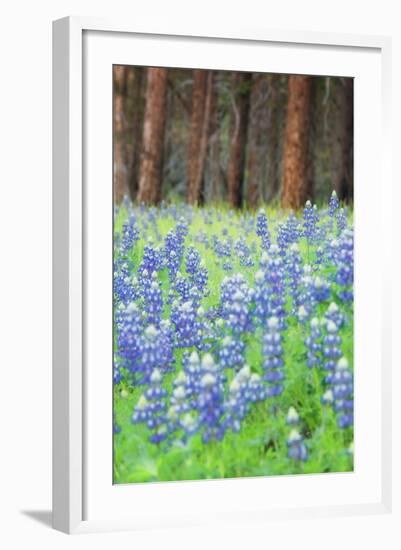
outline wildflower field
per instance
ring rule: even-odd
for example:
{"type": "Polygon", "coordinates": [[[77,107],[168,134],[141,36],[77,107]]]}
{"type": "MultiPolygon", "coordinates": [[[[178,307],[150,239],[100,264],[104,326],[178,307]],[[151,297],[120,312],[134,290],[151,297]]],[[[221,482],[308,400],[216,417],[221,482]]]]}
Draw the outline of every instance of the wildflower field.
{"type": "Polygon", "coordinates": [[[341,207],[334,192],[327,204],[319,208],[307,202],[303,211],[296,214],[268,207],[255,212],[229,210],[226,206],[197,208],[182,204],[162,204],[158,207],[135,206],[125,200],[115,211],[114,240],[114,483],[123,483],[348,471],[353,470],[353,229],[352,212],[341,207]]]}

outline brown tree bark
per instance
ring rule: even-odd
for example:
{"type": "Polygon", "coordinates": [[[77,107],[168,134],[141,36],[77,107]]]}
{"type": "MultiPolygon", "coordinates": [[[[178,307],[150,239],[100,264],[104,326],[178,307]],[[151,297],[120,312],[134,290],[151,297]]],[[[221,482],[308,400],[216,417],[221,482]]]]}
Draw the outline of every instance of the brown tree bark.
{"type": "MultiPolygon", "coordinates": [[[[191,153],[196,155],[196,163],[192,157],[189,160],[189,164],[195,164],[191,170],[191,179],[188,186],[188,202],[191,204],[198,204],[203,198],[203,184],[207,152],[209,142],[211,114],[213,104],[212,100],[214,76],[212,71],[206,71],[206,84],[203,111],[203,118],[200,130],[199,143],[199,148],[197,152],[193,151],[191,153]]],[[[198,142],[198,139],[193,140],[198,142]]]]}
{"type": "Polygon", "coordinates": [[[341,200],[347,200],[352,199],[353,195],[353,78],[344,78],[339,81],[336,87],[335,93],[336,99],[336,107],[334,132],[333,161],[332,171],[333,177],[333,188],[341,200]]]}
{"type": "Polygon", "coordinates": [[[248,122],[250,89],[252,74],[236,72],[233,76],[232,82],[233,86],[233,102],[231,116],[230,141],[228,167],[227,173],[228,201],[232,207],[240,207],[242,204],[242,191],[244,175],[244,167],[246,140],[248,122]]]}
{"type": "Polygon", "coordinates": [[[200,197],[202,180],[204,168],[204,159],[201,155],[201,143],[202,143],[206,109],[206,90],[210,71],[196,69],[192,72],[193,76],[190,136],[188,158],[188,172],[187,195],[187,200],[190,204],[194,204],[198,203],[200,197]]]}
{"type": "Polygon", "coordinates": [[[147,204],[159,202],[161,193],[161,181],[162,169],[164,136],[166,113],[167,69],[163,68],[147,68],[146,102],[143,131],[141,157],[137,201],[142,202],[147,204]]]}
{"type": "Polygon", "coordinates": [[[266,148],[266,184],[263,190],[263,199],[268,202],[277,199],[280,193],[281,179],[281,171],[283,144],[283,128],[285,128],[285,119],[287,103],[287,83],[288,77],[284,75],[275,74],[267,76],[269,90],[268,109],[268,116],[266,148]]]}
{"type": "Polygon", "coordinates": [[[310,118],[310,107],[312,78],[307,76],[290,75],[288,81],[288,98],[283,161],[282,186],[282,197],[281,201],[284,208],[298,209],[305,203],[309,190],[308,179],[308,137],[310,118]]]}
{"type": "Polygon", "coordinates": [[[128,174],[129,174],[127,153],[126,140],[126,110],[127,88],[127,77],[128,79],[127,67],[123,66],[115,66],[113,75],[114,91],[113,121],[114,129],[113,133],[114,137],[113,144],[113,169],[114,191],[114,200],[116,204],[119,204],[123,198],[128,192],[128,174]]]}
{"type": "Polygon", "coordinates": [[[218,106],[219,100],[217,80],[217,74],[213,74],[213,83],[211,95],[210,133],[209,142],[209,153],[210,193],[209,199],[215,202],[221,200],[221,183],[222,183],[220,159],[221,154],[220,131],[219,111],[218,106]]]}
{"type": "Polygon", "coordinates": [[[266,159],[266,152],[265,147],[266,137],[270,130],[270,114],[268,108],[270,102],[271,92],[268,88],[268,83],[266,75],[255,73],[253,76],[252,87],[250,95],[249,127],[248,130],[247,153],[247,203],[250,208],[255,209],[263,199],[263,190],[265,177],[266,159]]]}
{"type": "Polygon", "coordinates": [[[131,76],[131,82],[129,83],[131,90],[132,105],[130,122],[131,122],[132,147],[129,180],[129,188],[131,199],[134,200],[138,191],[139,177],[141,154],[145,104],[144,99],[145,69],[142,67],[132,67],[131,76]]]}

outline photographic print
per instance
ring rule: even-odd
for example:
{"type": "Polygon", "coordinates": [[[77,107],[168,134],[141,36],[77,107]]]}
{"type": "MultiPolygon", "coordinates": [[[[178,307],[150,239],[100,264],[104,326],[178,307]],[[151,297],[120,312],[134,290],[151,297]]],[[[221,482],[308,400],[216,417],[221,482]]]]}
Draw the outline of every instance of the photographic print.
{"type": "Polygon", "coordinates": [[[339,472],[353,471],[353,98],[353,78],[114,65],[113,70],[113,263],[113,414],[114,484],[339,472]]]}

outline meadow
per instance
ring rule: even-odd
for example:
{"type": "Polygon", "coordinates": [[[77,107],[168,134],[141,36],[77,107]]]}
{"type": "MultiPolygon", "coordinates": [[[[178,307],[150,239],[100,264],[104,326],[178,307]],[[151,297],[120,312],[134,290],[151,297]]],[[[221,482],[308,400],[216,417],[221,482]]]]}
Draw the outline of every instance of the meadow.
{"type": "Polygon", "coordinates": [[[162,204],[157,207],[136,206],[126,200],[115,209],[114,246],[114,483],[125,483],[318,473],[348,471],[353,470],[353,225],[352,212],[341,206],[334,192],[327,204],[318,207],[308,202],[299,214],[265,206],[257,211],[231,210],[223,204],[212,207],[194,207],[183,204],[162,204]]]}

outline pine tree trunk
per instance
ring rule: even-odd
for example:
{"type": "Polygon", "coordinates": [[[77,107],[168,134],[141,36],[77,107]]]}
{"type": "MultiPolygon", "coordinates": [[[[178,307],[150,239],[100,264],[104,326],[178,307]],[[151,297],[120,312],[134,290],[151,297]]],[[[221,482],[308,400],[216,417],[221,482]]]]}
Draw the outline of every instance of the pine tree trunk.
{"type": "Polygon", "coordinates": [[[252,75],[249,73],[242,73],[236,72],[233,76],[233,89],[234,93],[231,118],[230,139],[229,155],[227,176],[228,196],[228,202],[233,207],[240,207],[242,204],[242,193],[244,174],[245,151],[249,109],[249,92],[252,75]]]}
{"type": "Polygon", "coordinates": [[[337,83],[336,94],[336,115],[334,131],[333,164],[332,168],[333,178],[333,188],[341,200],[347,200],[352,199],[353,195],[353,78],[346,78],[337,83]]]}
{"type": "Polygon", "coordinates": [[[188,158],[188,173],[187,196],[187,201],[191,204],[195,204],[199,201],[201,189],[201,180],[203,173],[202,159],[200,153],[206,105],[206,91],[209,71],[197,69],[192,71],[193,75],[191,116],[191,123],[190,138],[188,158]]]}
{"type": "Polygon", "coordinates": [[[221,176],[220,155],[221,151],[219,119],[218,101],[219,101],[216,75],[214,73],[213,80],[211,103],[210,126],[209,151],[210,194],[210,200],[215,201],[219,201],[221,198],[221,176]]]}
{"type": "Polygon", "coordinates": [[[144,117],[144,83],[145,69],[142,67],[132,67],[132,113],[131,120],[132,126],[131,130],[132,134],[132,149],[129,179],[129,187],[131,199],[134,200],[138,191],[138,188],[140,165],[144,117]]]}
{"type": "Polygon", "coordinates": [[[146,102],[143,131],[141,157],[137,202],[150,204],[159,202],[161,194],[161,181],[162,169],[164,136],[166,113],[167,69],[163,68],[148,68],[147,73],[146,102]]]}
{"type": "Polygon", "coordinates": [[[283,147],[283,129],[285,126],[285,119],[287,103],[287,95],[282,93],[282,89],[287,89],[287,76],[276,74],[267,76],[269,90],[267,135],[266,150],[266,163],[267,163],[265,180],[266,184],[263,190],[263,199],[267,202],[274,200],[279,196],[281,183],[281,163],[283,147]]]}
{"type": "Polygon", "coordinates": [[[306,76],[290,75],[288,81],[288,99],[283,160],[282,189],[282,205],[284,208],[299,209],[305,202],[309,193],[308,176],[308,150],[310,114],[311,85],[312,81],[311,77],[306,76]]]}
{"type": "Polygon", "coordinates": [[[253,209],[257,208],[263,197],[263,186],[265,162],[266,155],[264,149],[264,139],[268,131],[268,113],[266,108],[268,103],[266,95],[266,79],[265,75],[259,74],[254,74],[250,99],[249,125],[248,132],[247,155],[247,203],[249,207],[253,209]]]}
{"type": "Polygon", "coordinates": [[[119,204],[128,192],[128,164],[126,142],[126,108],[127,86],[127,68],[123,66],[115,66],[113,75],[114,89],[114,113],[113,118],[114,132],[114,144],[113,159],[114,199],[115,203],[119,204]]]}

